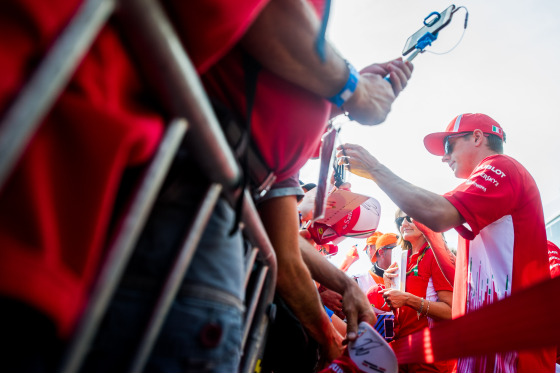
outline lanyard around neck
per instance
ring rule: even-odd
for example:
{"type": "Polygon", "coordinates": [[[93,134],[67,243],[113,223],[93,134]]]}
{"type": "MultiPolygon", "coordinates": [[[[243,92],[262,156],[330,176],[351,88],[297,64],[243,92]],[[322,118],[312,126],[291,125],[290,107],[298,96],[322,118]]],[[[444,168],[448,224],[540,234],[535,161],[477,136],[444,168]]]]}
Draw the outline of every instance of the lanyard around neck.
{"type": "Polygon", "coordinates": [[[428,248],[430,248],[429,243],[426,242],[421,250],[423,252],[418,256],[416,264],[409,270],[406,273],[407,276],[412,273],[415,273],[412,275],[417,276],[418,276],[418,267],[420,262],[424,256],[428,248]]]}

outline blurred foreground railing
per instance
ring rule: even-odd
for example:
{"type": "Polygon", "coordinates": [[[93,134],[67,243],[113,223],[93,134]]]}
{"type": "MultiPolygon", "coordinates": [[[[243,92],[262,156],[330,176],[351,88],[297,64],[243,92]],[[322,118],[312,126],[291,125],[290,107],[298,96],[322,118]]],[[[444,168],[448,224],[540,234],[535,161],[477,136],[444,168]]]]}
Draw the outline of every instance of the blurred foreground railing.
{"type": "Polygon", "coordinates": [[[157,1],[149,0],[85,0],[80,9],[53,46],[0,122],[0,188],[5,184],[35,131],[68,83],[81,60],[87,53],[100,30],[116,10],[135,58],[159,100],[171,118],[176,118],[168,126],[156,154],[146,168],[126,211],[120,219],[117,232],[107,249],[107,253],[87,304],[69,346],[60,371],[71,372],[79,371],[130,259],[162,185],[181,144],[185,144],[211,181],[190,228],[186,231],[184,244],[177,251],[174,263],[170,269],[130,366],[132,372],[142,371],[192,258],[205,226],[221,192],[234,201],[241,193],[245,194],[242,216],[243,233],[252,245],[246,256],[246,311],[243,334],[243,354],[240,372],[254,371],[256,361],[263,351],[276,280],[276,257],[248,191],[235,190],[240,177],[239,169],[197,74],[178,37],[157,1]]]}

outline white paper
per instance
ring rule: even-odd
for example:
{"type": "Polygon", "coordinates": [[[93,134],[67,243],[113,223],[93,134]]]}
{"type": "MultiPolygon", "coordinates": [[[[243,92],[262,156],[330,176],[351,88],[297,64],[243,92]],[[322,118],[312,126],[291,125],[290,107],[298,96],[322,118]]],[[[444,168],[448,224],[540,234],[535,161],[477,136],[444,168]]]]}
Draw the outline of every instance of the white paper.
{"type": "Polygon", "coordinates": [[[391,288],[399,290],[404,292],[406,287],[406,272],[408,251],[403,249],[399,246],[392,249],[391,264],[396,262],[398,266],[398,271],[394,274],[398,274],[398,276],[392,279],[392,283],[391,288]]]}

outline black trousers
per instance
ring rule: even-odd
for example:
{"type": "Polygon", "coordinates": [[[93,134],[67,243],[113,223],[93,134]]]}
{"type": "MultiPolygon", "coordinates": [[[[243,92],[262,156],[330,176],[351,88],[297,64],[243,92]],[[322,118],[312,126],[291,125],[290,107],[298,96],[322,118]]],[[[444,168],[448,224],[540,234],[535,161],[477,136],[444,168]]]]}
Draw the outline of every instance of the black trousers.
{"type": "Polygon", "coordinates": [[[270,327],[264,354],[262,361],[262,372],[271,372],[298,373],[315,372],[319,357],[319,345],[312,337],[308,335],[302,325],[290,309],[280,297],[276,294],[274,302],[277,307],[276,317],[270,327]]]}

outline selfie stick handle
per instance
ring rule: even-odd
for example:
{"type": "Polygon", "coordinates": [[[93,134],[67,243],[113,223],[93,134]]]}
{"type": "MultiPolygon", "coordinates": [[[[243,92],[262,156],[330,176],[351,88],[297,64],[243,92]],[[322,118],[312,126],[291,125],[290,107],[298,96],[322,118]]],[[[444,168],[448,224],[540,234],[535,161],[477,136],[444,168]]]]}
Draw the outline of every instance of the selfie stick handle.
{"type": "MultiPolygon", "coordinates": [[[[408,61],[412,61],[418,54],[422,52],[422,50],[418,49],[416,49],[403,61],[407,62],[408,61]]],[[[383,78],[390,83],[391,83],[390,79],[390,75],[388,74],[383,78]]]]}
{"type": "MultiPolygon", "coordinates": [[[[404,62],[411,61],[421,52],[423,51],[419,49],[415,49],[404,61],[404,62]]],[[[390,75],[388,74],[383,78],[390,83],[391,83],[390,79],[390,75]]]]}
{"type": "Polygon", "coordinates": [[[423,51],[419,49],[415,49],[412,53],[405,61],[405,62],[407,61],[411,61],[421,52],[423,51]]]}
{"type": "MultiPolygon", "coordinates": [[[[419,53],[423,52],[426,47],[431,45],[431,43],[437,39],[437,33],[433,34],[429,32],[428,32],[420,38],[417,43],[415,49],[412,53],[405,61],[412,61],[419,53]]],[[[384,78],[386,80],[390,83],[391,83],[390,78],[388,73],[384,78]]]]}

